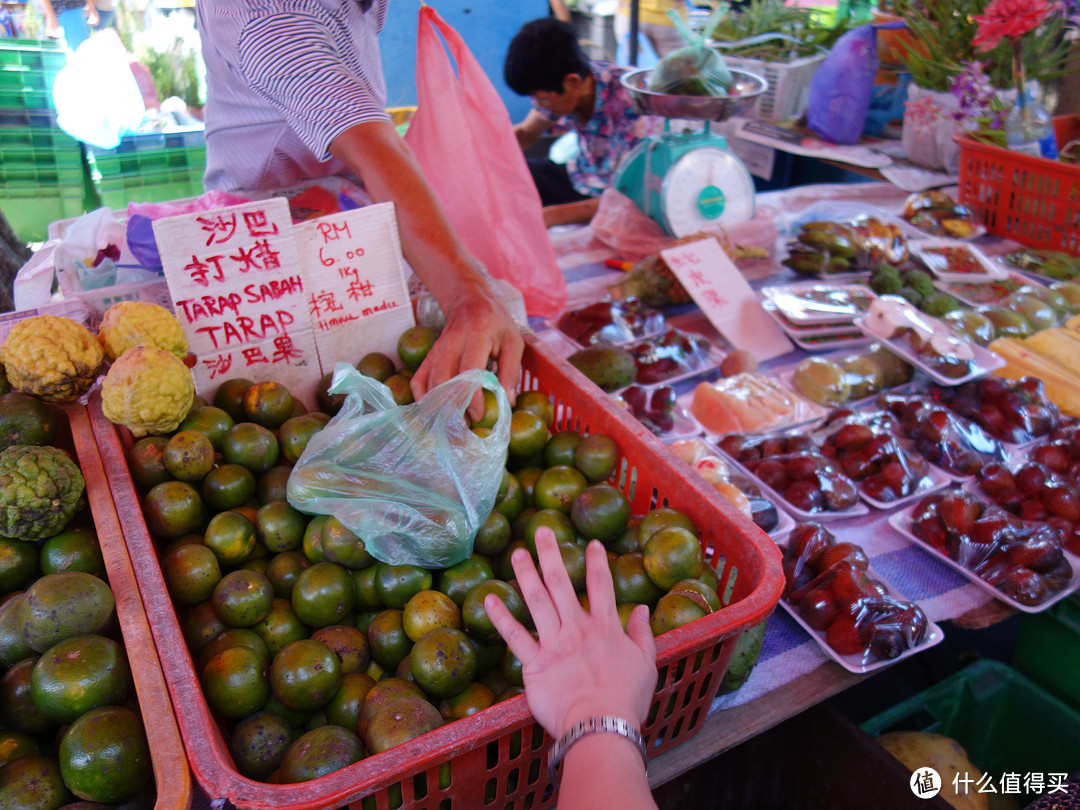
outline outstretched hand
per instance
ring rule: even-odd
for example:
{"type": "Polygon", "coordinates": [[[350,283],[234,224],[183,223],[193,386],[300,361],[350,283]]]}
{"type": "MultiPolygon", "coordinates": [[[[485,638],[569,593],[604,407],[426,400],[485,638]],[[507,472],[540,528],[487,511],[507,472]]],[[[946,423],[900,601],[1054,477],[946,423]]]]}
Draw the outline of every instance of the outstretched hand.
{"type": "Polygon", "coordinates": [[[656,685],[656,653],[646,605],[635,608],[624,631],[617,612],[612,580],[605,549],[599,541],[591,541],[586,551],[588,613],[582,607],[574,591],[551,529],[543,528],[537,531],[536,544],[543,581],[526,549],[514,551],[511,561],[524,599],[535,623],[538,639],[516,620],[497,596],[487,595],[484,604],[489,616],[514,655],[522,662],[526,697],[533,716],[556,739],[575,723],[592,716],[613,715],[640,725],[644,723],[656,685]]]}

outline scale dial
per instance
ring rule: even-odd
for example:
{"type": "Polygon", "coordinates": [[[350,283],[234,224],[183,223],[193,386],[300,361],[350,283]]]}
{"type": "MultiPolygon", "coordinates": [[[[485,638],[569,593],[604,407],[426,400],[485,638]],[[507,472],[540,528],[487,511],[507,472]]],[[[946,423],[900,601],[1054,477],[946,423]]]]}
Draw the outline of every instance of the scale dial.
{"type": "Polygon", "coordinates": [[[678,238],[711,228],[717,224],[729,225],[749,220],[753,217],[755,189],[751,176],[739,158],[727,150],[712,146],[697,146],[679,157],[664,175],[660,194],[664,220],[669,233],[678,238]]]}

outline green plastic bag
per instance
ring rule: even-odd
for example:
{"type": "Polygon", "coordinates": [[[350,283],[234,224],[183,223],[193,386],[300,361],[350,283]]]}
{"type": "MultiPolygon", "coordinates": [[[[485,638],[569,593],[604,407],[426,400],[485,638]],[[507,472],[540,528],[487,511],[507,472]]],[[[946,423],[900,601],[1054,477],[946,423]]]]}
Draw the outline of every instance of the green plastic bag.
{"type": "Polygon", "coordinates": [[[721,4],[712,13],[701,35],[695,34],[688,29],[680,16],[671,8],[667,13],[688,44],[662,58],[649,75],[648,87],[651,91],[674,95],[701,96],[725,96],[732,83],[732,75],[723,58],[709,43],[712,32],[726,11],[726,4],[721,4]]]}
{"type": "Polygon", "coordinates": [[[329,392],[348,395],[339,413],[310,440],[288,479],[287,502],[304,513],[332,515],[364,541],[368,551],[381,562],[437,568],[450,566],[471,556],[475,534],[490,514],[502,480],[509,441],[510,402],[494,374],[481,370],[467,371],[433,389],[418,403],[398,407],[388,387],[343,362],[337,364],[329,392]],[[488,436],[482,438],[470,430],[463,416],[473,396],[482,387],[494,392],[500,413],[488,436]]]}

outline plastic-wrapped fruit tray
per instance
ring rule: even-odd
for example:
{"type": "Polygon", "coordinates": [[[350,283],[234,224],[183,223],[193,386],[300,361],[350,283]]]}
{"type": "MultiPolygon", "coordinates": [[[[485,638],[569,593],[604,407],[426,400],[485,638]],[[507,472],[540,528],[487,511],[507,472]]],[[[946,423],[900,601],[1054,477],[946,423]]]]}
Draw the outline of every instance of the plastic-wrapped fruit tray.
{"type": "Polygon", "coordinates": [[[86,493],[116,610],[151,754],[156,791],[154,810],[188,810],[192,800],[192,781],[174,710],[139,589],[89,418],[86,409],[76,403],[52,406],[57,415],[57,445],[75,455],[86,484],[86,493]]]}
{"type": "MultiPolygon", "coordinates": [[[[993,596],[1009,606],[1026,613],[1038,613],[1067,597],[1080,586],[1080,558],[1067,551],[1063,552],[1073,568],[1073,576],[1066,586],[1037,605],[1025,605],[1005,595],[1001,590],[985,580],[975,572],[963,566],[916,536],[911,530],[911,517],[918,504],[915,503],[889,516],[888,522],[891,526],[922,549],[993,596]]],[[[978,496],[984,503],[988,502],[984,496],[978,496]]]]}
{"type": "MultiPolygon", "coordinates": [[[[547,775],[546,762],[550,742],[530,715],[524,696],[515,697],[322,777],[299,784],[268,784],[245,778],[235,768],[223,730],[208,709],[161,571],[123,455],[133,438],[107,421],[101,412],[99,395],[90,400],[91,416],[118,512],[124,516],[124,532],[193,772],[212,800],[227,800],[238,807],[260,809],[389,808],[448,810],[488,807],[549,808],[558,797],[547,775]]],[[[777,545],[710,487],[677,464],[666,447],[629,414],[617,408],[584,376],[531,335],[526,337],[522,389],[547,392],[555,403],[556,417],[552,429],[604,433],[616,441],[621,455],[612,483],[625,493],[635,515],[666,505],[681,509],[700,527],[707,561],[716,568],[725,608],[656,638],[659,674],[652,717],[643,730],[650,757],[669,749],[698,733],[718,689],[741,631],[765,619],[775,607],[785,584],[777,545]]]]}

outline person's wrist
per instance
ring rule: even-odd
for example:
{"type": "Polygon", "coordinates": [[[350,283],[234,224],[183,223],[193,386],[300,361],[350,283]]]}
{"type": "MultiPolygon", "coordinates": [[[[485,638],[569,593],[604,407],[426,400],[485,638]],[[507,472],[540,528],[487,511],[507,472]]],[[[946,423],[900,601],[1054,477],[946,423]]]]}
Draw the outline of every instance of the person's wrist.
{"type": "Polygon", "coordinates": [[[556,720],[555,726],[552,730],[552,736],[556,739],[561,738],[575,725],[592,717],[607,716],[622,717],[635,728],[640,731],[642,724],[638,711],[628,704],[620,701],[605,700],[597,695],[590,699],[577,701],[562,712],[556,720]]]}

